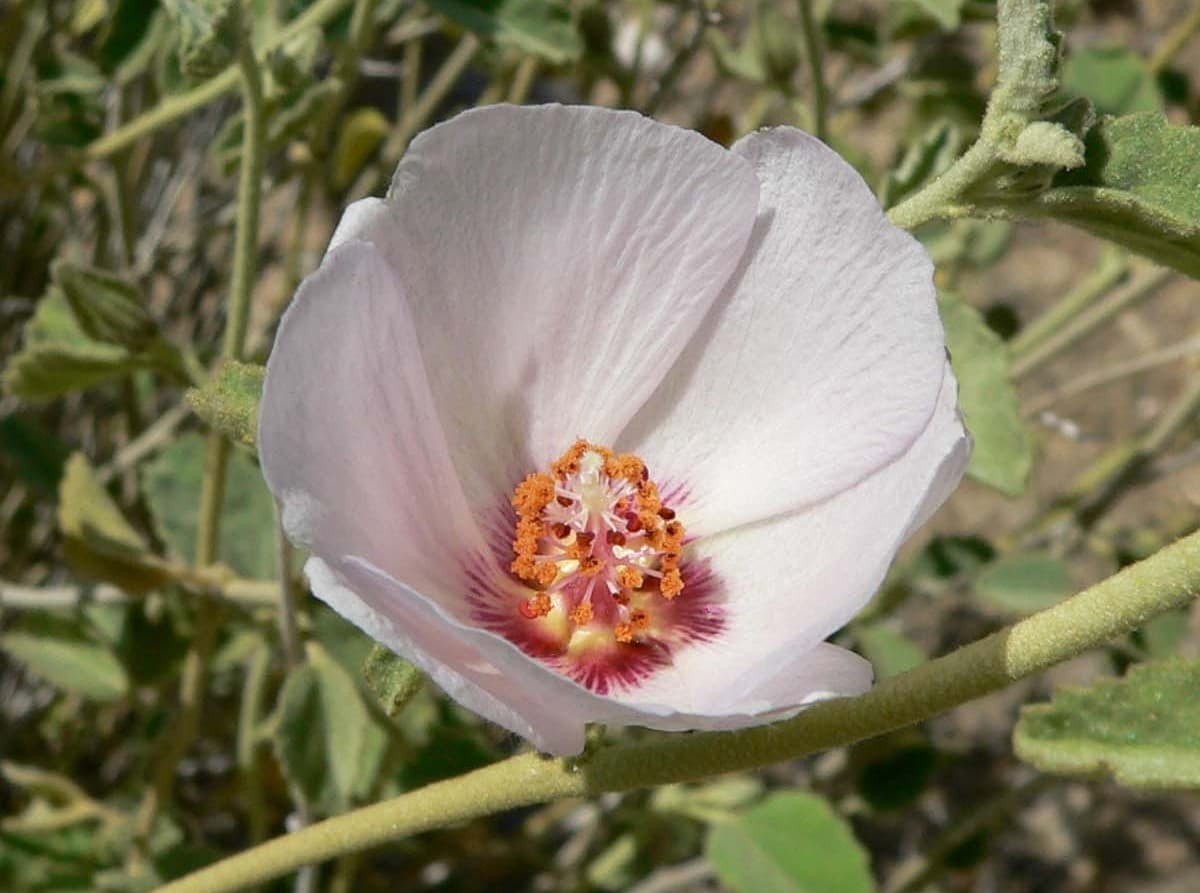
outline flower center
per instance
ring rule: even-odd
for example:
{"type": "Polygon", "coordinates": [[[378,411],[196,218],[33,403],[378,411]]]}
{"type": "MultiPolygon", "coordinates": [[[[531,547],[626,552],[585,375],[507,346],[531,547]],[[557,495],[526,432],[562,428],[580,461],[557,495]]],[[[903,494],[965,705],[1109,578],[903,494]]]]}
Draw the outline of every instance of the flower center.
{"type": "Polygon", "coordinates": [[[633,454],[620,454],[580,439],[545,472],[530,474],[515,490],[511,501],[518,515],[513,546],[512,572],[531,586],[533,594],[516,605],[523,622],[540,626],[540,632],[564,643],[567,655],[580,655],[596,647],[641,646],[661,633],[670,620],[667,609],[685,588],[679,565],[685,530],[672,509],[663,503],[657,484],[649,476],[645,463],[633,454]]]}

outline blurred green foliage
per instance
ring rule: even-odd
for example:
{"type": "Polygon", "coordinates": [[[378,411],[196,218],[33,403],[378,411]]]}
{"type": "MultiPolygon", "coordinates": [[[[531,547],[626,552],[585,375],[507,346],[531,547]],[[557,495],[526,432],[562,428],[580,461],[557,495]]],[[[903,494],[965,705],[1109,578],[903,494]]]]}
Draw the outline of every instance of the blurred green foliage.
{"type": "MultiPolygon", "coordinates": [[[[1058,35],[1041,0],[811,3],[818,28],[805,36],[798,6],[778,3],[554,0],[12,0],[0,7],[0,333],[4,391],[0,413],[0,890],[143,891],[297,825],[485,766],[522,745],[448,702],[419,673],[305,594],[281,624],[280,600],[302,590],[302,558],[279,548],[275,510],[253,455],[266,349],[277,320],[350,199],[381,189],[411,136],[463,108],[494,102],[592,102],[652,111],[727,144],[762,125],[828,126],[829,139],[893,209],[929,190],[976,143],[996,83],[1026,118],[992,122],[1002,151],[952,208],[915,231],[935,261],[949,350],[975,451],[967,487],[929,537],[898,563],[875,604],[843,633],[886,679],[1034,610],[1196,526],[1194,504],[1167,514],[1157,496],[1109,517],[1078,518],[1060,498],[1098,430],[1132,443],[1145,419],[1112,398],[1072,441],[1029,415],[1014,339],[1067,281],[1086,278],[1097,237],[1193,277],[1200,275],[1200,106],[1184,2],[1131,13],[1112,4],[1062,3],[1058,35]],[[243,45],[255,55],[263,80],[267,169],[249,362],[218,364],[245,126],[235,62],[243,45]],[[193,568],[208,429],[230,438],[217,567],[193,568]],[[829,120],[820,122],[807,48],[822,45],[829,120]],[[1020,67],[996,61],[997,7],[1019,16],[1003,43],[1020,67]],[[1046,238],[1067,271],[1048,268],[1046,238]],[[212,652],[196,650],[209,628],[212,652]]],[[[984,801],[1009,796],[1018,767],[1007,747],[939,722],[759,773],[549,805],[437,832],[324,868],[309,879],[321,890],[724,890],[833,893],[900,888],[912,863],[948,890],[1015,880],[1033,860],[1058,879],[1029,834],[994,838],[968,821],[984,801]]],[[[1196,786],[1195,679],[1195,625],[1182,611],[1153,619],[1108,654],[1129,674],[1024,710],[1014,736],[1019,756],[1047,772],[1111,776],[1132,785],[1196,786]]],[[[1101,308],[1130,263],[1123,250],[1107,258],[1118,271],[1085,298],[1101,308]]],[[[1133,474],[1097,476],[1135,494],[1156,472],[1133,474]]],[[[1063,357],[1066,371],[1111,363],[1081,349],[1063,357]]],[[[1173,449],[1196,429],[1186,416],[1162,443],[1173,449]]]]}

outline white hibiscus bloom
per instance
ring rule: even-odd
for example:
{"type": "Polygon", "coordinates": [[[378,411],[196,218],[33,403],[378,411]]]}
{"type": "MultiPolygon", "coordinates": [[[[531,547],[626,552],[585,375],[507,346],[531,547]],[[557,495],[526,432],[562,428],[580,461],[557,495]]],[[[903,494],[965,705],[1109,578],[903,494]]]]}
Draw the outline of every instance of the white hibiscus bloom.
{"type": "Polygon", "coordinates": [[[889,223],[859,174],[820,141],[789,127],[757,132],[727,150],[698,135],[627,112],[596,108],[496,106],[465,113],[418,136],[398,168],[388,196],[350,205],[318,270],[305,281],[281,325],[268,368],[259,430],[262,466],[291,538],[312,552],[306,571],[315,594],[383,644],[417,664],[458,702],[556,754],[579,753],[589,721],[667,729],[730,729],[779,720],[818,698],[861,693],[872,675],[864,659],[823,641],[869,602],[900,545],[958,485],[969,454],[936,306],[931,262],[916,240],[889,223]]]}

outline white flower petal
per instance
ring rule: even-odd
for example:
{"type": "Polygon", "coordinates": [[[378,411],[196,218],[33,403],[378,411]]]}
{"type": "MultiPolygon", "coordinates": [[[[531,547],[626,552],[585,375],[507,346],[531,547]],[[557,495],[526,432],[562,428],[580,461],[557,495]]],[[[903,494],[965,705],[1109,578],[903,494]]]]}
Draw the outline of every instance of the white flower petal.
{"type": "Polygon", "coordinates": [[[596,697],[527,656],[510,643],[488,632],[462,625],[417,592],[361,561],[341,561],[335,569],[319,558],[311,558],[304,567],[314,594],[367,634],[427,672],[433,681],[462,706],[531,741],[539,750],[561,755],[574,755],[584,749],[586,722],[600,720],[607,706],[596,697]]]}
{"type": "Polygon", "coordinates": [[[648,711],[639,717],[626,719],[625,723],[668,731],[695,729],[714,730],[734,730],[787,719],[812,703],[834,697],[850,697],[869,690],[874,673],[869,662],[855,653],[826,642],[807,647],[788,647],[773,655],[741,655],[748,662],[742,667],[726,661],[717,670],[700,651],[671,670],[676,679],[666,676],[633,693],[624,702],[634,709],[645,700],[648,711]],[[665,712],[661,705],[663,698],[675,698],[685,690],[695,695],[683,703],[670,702],[674,712],[665,712]],[[694,668],[702,679],[683,678],[694,668]]]}
{"type": "Polygon", "coordinates": [[[701,539],[690,548],[695,559],[709,559],[726,592],[727,627],[723,635],[680,651],[672,668],[653,677],[633,695],[636,700],[670,704],[682,712],[703,713],[722,703],[736,709],[741,699],[766,701],[783,696],[777,707],[794,703],[775,677],[779,667],[835,632],[866,605],[882,581],[902,541],[946,498],[963,475],[969,456],[969,442],[956,409],[957,385],[947,363],[936,410],[927,427],[907,453],[852,488],[820,504],[778,518],[701,539]]]}
{"type": "Polygon", "coordinates": [[[488,508],[529,472],[546,466],[579,437],[609,444],[665,374],[740,261],[758,204],[758,183],[748,162],[695,133],[658,123],[637,114],[597,108],[495,106],[467,112],[422,134],[414,141],[397,170],[388,200],[359,203],[349,208],[334,240],[365,239],[377,243],[402,279],[414,313],[421,349],[451,450],[473,509],[488,508]]]}
{"type": "Polygon", "coordinates": [[[406,584],[436,598],[453,611],[464,612],[461,564],[465,555],[488,554],[460,489],[432,401],[408,308],[395,275],[374,245],[349,241],[327,255],[317,272],[305,280],[284,318],[267,369],[260,420],[259,447],[264,476],[280,503],[285,530],[292,539],[328,561],[350,555],[363,557],[406,584]]]}
{"type": "Polygon", "coordinates": [[[868,187],[846,162],[814,138],[788,127],[751,134],[733,148],[753,164],[762,184],[760,212],[743,271],[717,303],[667,379],[619,440],[620,447],[640,453],[655,473],[689,485],[688,531],[707,534],[811,505],[857,483],[904,452],[926,426],[936,400],[944,359],[944,336],[936,308],[931,262],[918,242],[888,221],[868,187]]]}

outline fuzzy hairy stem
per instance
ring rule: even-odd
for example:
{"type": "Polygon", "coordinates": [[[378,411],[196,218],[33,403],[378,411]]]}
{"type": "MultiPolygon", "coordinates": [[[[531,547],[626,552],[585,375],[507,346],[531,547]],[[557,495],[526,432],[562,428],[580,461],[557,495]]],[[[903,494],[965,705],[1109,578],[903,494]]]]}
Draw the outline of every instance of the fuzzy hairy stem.
{"type": "Polygon", "coordinates": [[[727,772],[747,770],[876,736],[919,722],[994,691],[1134,629],[1153,616],[1188,603],[1200,589],[1200,535],[1193,534],[1063,602],[959,650],[880,683],[864,696],[821,703],[784,722],[732,733],[662,734],[632,743],[603,748],[576,761],[526,754],[327,820],[241,853],[161,888],[160,893],[224,893],[249,887],[308,865],[421,832],[505,810],[560,799],[700,779],[727,772]]]}

